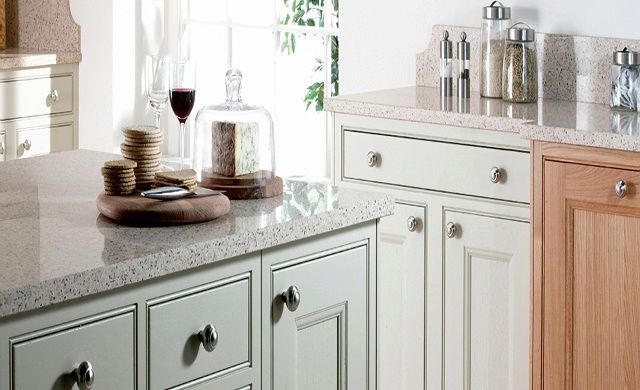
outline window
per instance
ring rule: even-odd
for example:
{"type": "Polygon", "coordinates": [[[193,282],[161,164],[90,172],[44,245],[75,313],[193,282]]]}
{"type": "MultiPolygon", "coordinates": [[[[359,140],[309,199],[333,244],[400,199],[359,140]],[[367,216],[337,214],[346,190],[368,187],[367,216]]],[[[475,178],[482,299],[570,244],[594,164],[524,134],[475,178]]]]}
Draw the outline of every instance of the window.
{"type": "Polygon", "coordinates": [[[225,98],[224,75],[229,67],[239,68],[243,74],[242,98],[246,103],[263,105],[271,112],[274,122],[276,150],[276,168],[279,175],[284,177],[294,175],[327,176],[329,172],[329,115],[322,110],[324,98],[338,93],[338,0],[182,0],[180,53],[197,63],[197,106],[222,102],[225,98]]]}

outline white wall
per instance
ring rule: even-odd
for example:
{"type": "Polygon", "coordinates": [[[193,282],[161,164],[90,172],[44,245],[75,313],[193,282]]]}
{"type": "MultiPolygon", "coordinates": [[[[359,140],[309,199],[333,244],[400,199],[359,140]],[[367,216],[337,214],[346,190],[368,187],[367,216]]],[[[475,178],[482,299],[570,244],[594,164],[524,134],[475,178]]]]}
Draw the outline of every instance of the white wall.
{"type": "MultiPolygon", "coordinates": [[[[340,50],[341,94],[415,85],[415,54],[426,49],[433,23],[480,27],[481,6],[489,5],[492,1],[446,0],[342,0],[340,4],[340,27],[341,31],[340,50]]],[[[640,39],[640,30],[637,26],[640,13],[640,2],[633,0],[613,0],[605,2],[592,0],[501,0],[512,8],[512,21],[527,21],[537,30],[543,32],[609,37],[640,39]]]]}

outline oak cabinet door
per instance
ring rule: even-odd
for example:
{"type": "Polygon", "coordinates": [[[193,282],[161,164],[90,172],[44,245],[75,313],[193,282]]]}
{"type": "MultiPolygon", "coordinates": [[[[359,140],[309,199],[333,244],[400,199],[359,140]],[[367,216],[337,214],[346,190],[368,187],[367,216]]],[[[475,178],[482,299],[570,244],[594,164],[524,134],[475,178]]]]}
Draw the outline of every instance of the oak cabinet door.
{"type": "Polygon", "coordinates": [[[368,334],[367,311],[367,248],[362,246],[295,265],[272,272],[272,322],[273,344],[272,388],[280,390],[320,390],[343,389],[357,390],[367,388],[368,334]],[[299,299],[291,299],[289,305],[285,304],[280,294],[284,291],[289,291],[299,299]]]}
{"type": "Polygon", "coordinates": [[[529,247],[529,223],[453,211],[444,211],[444,246],[443,250],[444,272],[444,389],[454,390],[508,389],[512,390],[527,389],[529,382],[529,296],[530,274],[529,247]]]}
{"type": "Polygon", "coordinates": [[[396,204],[395,214],[381,219],[378,225],[378,350],[379,389],[397,389],[411,390],[424,389],[425,353],[425,278],[426,211],[424,207],[396,204]]]}

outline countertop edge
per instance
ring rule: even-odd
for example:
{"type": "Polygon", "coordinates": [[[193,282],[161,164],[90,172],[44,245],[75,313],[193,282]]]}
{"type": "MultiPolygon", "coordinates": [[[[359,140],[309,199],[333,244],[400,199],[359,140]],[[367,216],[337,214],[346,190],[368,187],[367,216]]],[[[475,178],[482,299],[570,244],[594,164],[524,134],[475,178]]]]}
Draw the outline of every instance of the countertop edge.
{"type": "Polygon", "coordinates": [[[0,57],[0,70],[5,71],[12,70],[16,70],[24,68],[70,64],[80,63],[82,60],[82,54],[79,52],[71,52],[39,53],[21,53],[14,56],[6,57],[0,57]]]}

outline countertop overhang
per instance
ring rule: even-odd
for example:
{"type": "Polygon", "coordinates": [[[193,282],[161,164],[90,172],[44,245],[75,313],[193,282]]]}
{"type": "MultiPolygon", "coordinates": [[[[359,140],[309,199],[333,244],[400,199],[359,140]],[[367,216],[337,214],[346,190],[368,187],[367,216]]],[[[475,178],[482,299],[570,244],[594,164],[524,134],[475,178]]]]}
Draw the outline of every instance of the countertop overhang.
{"type": "Polygon", "coordinates": [[[438,88],[417,86],[334,97],[325,100],[325,109],[332,112],[408,121],[517,133],[526,139],[630,151],[640,152],[640,115],[635,112],[612,111],[608,105],[548,99],[539,99],[537,103],[510,103],[497,99],[481,98],[477,93],[461,104],[456,97],[441,98],[438,88]]]}
{"type": "Polygon", "coordinates": [[[45,66],[51,66],[55,65],[80,63],[82,59],[81,53],[77,52],[66,52],[46,51],[15,48],[10,49],[0,50],[0,70],[14,70],[23,68],[45,66]]]}
{"type": "Polygon", "coordinates": [[[3,249],[0,253],[0,318],[186,270],[337,230],[392,214],[394,208],[392,196],[321,185],[301,183],[278,197],[260,200],[232,201],[230,214],[208,223],[158,228],[136,228],[117,225],[98,213],[95,201],[103,186],[100,168],[104,161],[117,157],[110,154],[78,150],[22,160],[16,160],[0,163],[0,229],[3,239],[3,249]]]}

